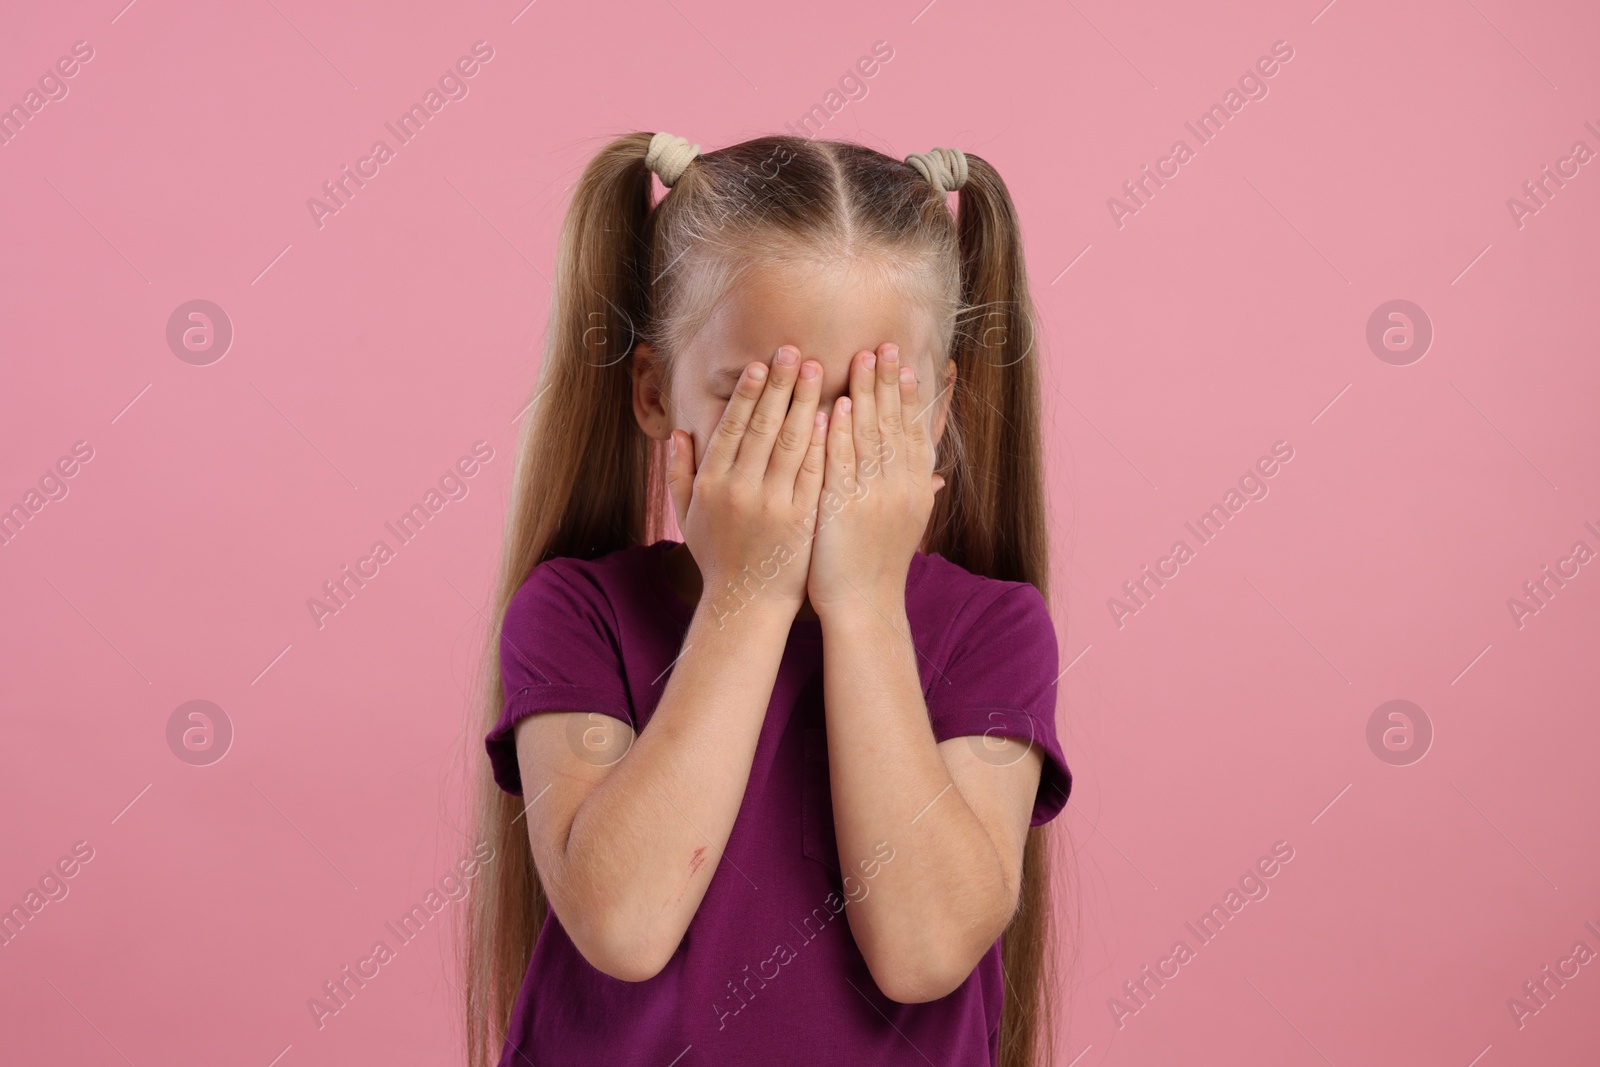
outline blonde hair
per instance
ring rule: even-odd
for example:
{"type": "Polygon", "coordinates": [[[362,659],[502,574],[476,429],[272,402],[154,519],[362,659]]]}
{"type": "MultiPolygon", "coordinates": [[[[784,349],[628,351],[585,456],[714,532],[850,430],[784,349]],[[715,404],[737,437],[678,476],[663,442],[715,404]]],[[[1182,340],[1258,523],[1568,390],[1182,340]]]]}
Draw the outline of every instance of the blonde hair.
{"type": "MultiPolygon", "coordinates": [[[[560,234],[548,332],[532,409],[522,428],[494,607],[497,624],[536,564],[554,557],[592,558],[666,536],[665,444],[644,435],[631,412],[632,368],[638,342],[648,342],[669,373],[675,352],[698,330],[720,296],[750,267],[778,260],[867,262],[926,299],[937,318],[940,352],[934,381],[943,381],[944,359],[956,359],[958,374],[937,465],[944,479],[923,546],[981,576],[1032,583],[1048,598],[1049,575],[1035,319],[1027,286],[1018,220],[1006,186],[986,160],[971,154],[955,214],[943,193],[912,166],[860,145],[787,136],[762,137],[699,155],[675,172],[671,191],[657,205],[646,159],[653,135],[634,132],[611,141],[589,163],[577,184],[560,234]]],[[[472,898],[461,943],[468,1063],[488,1067],[498,1056],[548,906],[531,858],[521,800],[494,785],[481,742],[504,708],[497,630],[489,641],[466,751],[477,792],[477,835],[498,853],[472,898]]],[[[1054,973],[1049,824],[1029,829],[1019,907],[1001,941],[1005,995],[999,1061],[1005,1067],[1030,1067],[1051,1061],[1054,973]]]]}

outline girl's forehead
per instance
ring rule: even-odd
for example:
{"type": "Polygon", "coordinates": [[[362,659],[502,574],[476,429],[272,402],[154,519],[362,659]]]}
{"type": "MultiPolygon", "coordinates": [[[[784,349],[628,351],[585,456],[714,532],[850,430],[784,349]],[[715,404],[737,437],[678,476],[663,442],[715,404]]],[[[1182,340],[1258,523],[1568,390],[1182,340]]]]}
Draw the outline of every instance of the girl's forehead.
{"type": "Polygon", "coordinates": [[[719,303],[694,342],[679,358],[692,360],[707,375],[742,367],[752,359],[768,360],[780,345],[797,346],[803,359],[816,359],[826,368],[845,367],[856,353],[892,341],[901,347],[903,360],[930,361],[936,322],[927,294],[915,292],[873,263],[833,264],[766,264],[752,267],[719,303]]]}

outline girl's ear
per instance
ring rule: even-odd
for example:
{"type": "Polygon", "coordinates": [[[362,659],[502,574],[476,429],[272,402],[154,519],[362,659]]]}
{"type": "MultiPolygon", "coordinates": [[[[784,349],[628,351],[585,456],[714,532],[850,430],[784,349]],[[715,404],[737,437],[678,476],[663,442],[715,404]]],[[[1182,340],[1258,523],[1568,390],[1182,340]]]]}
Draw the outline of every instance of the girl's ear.
{"type": "Polygon", "coordinates": [[[640,342],[635,348],[631,363],[633,408],[637,421],[646,435],[657,440],[665,440],[671,436],[673,425],[667,407],[663,369],[655,351],[648,343],[640,342]]]}
{"type": "Polygon", "coordinates": [[[935,405],[933,427],[933,440],[936,444],[942,437],[957,378],[957,369],[955,359],[947,358],[945,362],[945,383],[935,405]]]}

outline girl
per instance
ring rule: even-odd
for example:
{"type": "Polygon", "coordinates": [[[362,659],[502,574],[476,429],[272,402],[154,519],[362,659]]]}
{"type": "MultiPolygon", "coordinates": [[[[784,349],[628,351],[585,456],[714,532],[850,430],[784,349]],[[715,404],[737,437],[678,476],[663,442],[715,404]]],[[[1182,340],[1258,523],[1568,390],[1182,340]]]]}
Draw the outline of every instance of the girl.
{"type": "Polygon", "coordinates": [[[469,1057],[473,1067],[545,1064],[1037,1064],[1049,1059],[1049,852],[1044,825],[1064,807],[1072,781],[1055,734],[1057,645],[1044,594],[1048,575],[1033,318],[1016,215],[1000,176],[983,160],[944,148],[900,162],[855,144],[767,136],[705,154],[672,135],[636,133],[609,143],[581,175],[562,232],[546,353],[520,449],[497,601],[502,630],[487,659],[481,834],[499,853],[476,897],[465,949],[469,1057]],[[684,541],[663,537],[669,503],[684,541]],[[652,173],[670,190],[656,203],[652,173]]]}

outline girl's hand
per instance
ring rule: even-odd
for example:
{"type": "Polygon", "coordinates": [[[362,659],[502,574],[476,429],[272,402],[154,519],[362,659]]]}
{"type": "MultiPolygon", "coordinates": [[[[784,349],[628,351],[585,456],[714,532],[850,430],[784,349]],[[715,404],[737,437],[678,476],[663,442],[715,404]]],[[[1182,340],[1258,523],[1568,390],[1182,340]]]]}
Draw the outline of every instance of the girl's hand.
{"type": "Polygon", "coordinates": [[[761,361],[748,363],[696,470],[693,437],[687,430],[672,431],[673,454],[668,467],[668,483],[681,530],[703,579],[702,604],[710,600],[719,619],[753,602],[770,603],[793,616],[804,600],[809,559],[806,549],[813,534],[824,463],[828,415],[817,410],[821,387],[821,366],[813,360],[800,362],[798,349],[785,345],[775,354],[770,371],[761,361]]]}
{"type": "Polygon", "coordinates": [[[826,469],[807,586],[812,608],[822,617],[831,610],[865,607],[864,599],[881,612],[896,604],[903,609],[905,585],[911,558],[921,543],[936,494],[945,480],[933,472],[934,452],[926,413],[921,409],[914,372],[900,363],[898,346],[888,343],[873,352],[858,352],[851,364],[849,394],[836,400],[827,437],[826,469]]]}

